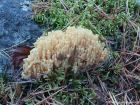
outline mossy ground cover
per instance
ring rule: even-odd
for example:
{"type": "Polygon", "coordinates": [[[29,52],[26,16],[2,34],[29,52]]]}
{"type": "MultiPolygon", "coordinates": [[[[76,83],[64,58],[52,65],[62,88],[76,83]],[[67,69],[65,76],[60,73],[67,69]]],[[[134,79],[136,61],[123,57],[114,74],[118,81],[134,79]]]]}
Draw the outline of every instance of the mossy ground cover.
{"type": "Polygon", "coordinates": [[[69,73],[70,75],[65,76],[63,68],[61,68],[54,73],[48,77],[40,79],[36,81],[25,81],[9,80],[9,78],[1,76],[0,83],[0,103],[27,105],[65,105],[107,105],[105,104],[114,105],[127,105],[134,104],[138,105],[140,98],[140,35],[140,31],[139,27],[140,23],[140,15],[139,17],[140,5],[136,4],[135,0],[50,0],[46,1],[44,0],[40,1],[34,2],[32,6],[34,11],[33,20],[42,26],[46,28],[46,31],[48,31],[60,29],[64,29],[69,26],[81,26],[92,30],[94,34],[99,34],[102,40],[106,42],[110,50],[110,56],[108,60],[101,65],[95,68],[90,68],[89,72],[79,73],[80,74],[69,73]]]}

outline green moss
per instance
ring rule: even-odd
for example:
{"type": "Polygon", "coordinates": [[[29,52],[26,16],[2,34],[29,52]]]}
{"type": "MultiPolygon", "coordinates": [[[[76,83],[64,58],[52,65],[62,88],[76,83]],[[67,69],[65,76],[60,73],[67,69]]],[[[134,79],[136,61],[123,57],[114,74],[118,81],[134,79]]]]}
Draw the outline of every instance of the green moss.
{"type": "Polygon", "coordinates": [[[134,1],[135,0],[129,0],[128,4],[129,14],[124,12],[126,11],[126,0],[117,1],[115,0],[114,1],[110,0],[106,1],[98,0],[92,1],[94,0],[85,1],[65,0],[65,7],[63,6],[59,0],[53,0],[50,2],[51,6],[44,12],[38,13],[38,14],[34,16],[34,20],[39,23],[44,24],[46,25],[48,29],[46,30],[51,30],[62,29],[70,25],[80,25],[87,28],[91,29],[94,33],[100,34],[106,36],[115,36],[120,35],[121,31],[120,32],[120,27],[122,27],[123,22],[127,22],[127,18],[134,15],[134,12],[136,5],[134,1]],[[106,17],[103,13],[102,12],[106,13],[106,17]],[[98,8],[97,6],[98,4],[98,8]]]}

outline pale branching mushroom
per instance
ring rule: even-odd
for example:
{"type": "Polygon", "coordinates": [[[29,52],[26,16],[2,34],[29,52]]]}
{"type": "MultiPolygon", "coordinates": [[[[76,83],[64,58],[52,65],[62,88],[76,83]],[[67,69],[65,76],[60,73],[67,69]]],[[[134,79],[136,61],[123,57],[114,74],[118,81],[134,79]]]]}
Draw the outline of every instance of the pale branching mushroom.
{"type": "Polygon", "coordinates": [[[22,77],[26,79],[29,78],[33,77],[37,78],[38,77],[42,74],[47,74],[55,68],[64,67],[65,69],[71,67],[71,70],[76,71],[86,67],[90,65],[96,65],[103,61],[108,57],[108,52],[106,47],[105,49],[105,43],[101,42],[99,39],[99,35],[97,35],[93,34],[91,30],[86,29],[79,27],[69,27],[64,31],[59,30],[46,33],[46,35],[42,36],[34,43],[34,47],[31,51],[29,56],[25,59],[24,60],[23,68],[22,77]]]}

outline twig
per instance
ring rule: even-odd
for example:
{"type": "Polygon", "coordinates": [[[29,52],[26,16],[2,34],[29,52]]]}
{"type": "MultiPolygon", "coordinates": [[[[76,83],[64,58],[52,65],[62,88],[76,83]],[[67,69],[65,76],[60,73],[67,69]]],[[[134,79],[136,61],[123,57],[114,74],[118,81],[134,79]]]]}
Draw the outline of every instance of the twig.
{"type": "Polygon", "coordinates": [[[0,50],[0,52],[4,51],[9,50],[20,45],[20,44],[25,43],[28,39],[29,41],[30,37],[28,38],[27,39],[22,41],[19,43],[12,46],[11,47],[0,50]]]}
{"type": "Polygon", "coordinates": [[[114,95],[112,94],[110,93],[112,92],[107,93],[109,94],[110,98],[111,99],[113,104],[115,105],[119,105],[114,95]]]}
{"type": "Polygon", "coordinates": [[[132,91],[134,88],[130,88],[132,89],[129,89],[116,95],[114,96],[117,97],[128,92],[132,91]]]}
{"type": "Polygon", "coordinates": [[[66,8],[68,8],[65,3],[64,0],[60,0],[60,2],[64,8],[66,12],[67,11],[69,10],[66,8]]]}
{"type": "Polygon", "coordinates": [[[36,104],[36,105],[40,105],[48,99],[52,97],[67,87],[66,85],[65,87],[64,87],[61,89],[57,91],[51,95],[47,97],[41,101],[36,104]]]}
{"type": "Polygon", "coordinates": [[[29,95],[34,95],[32,96],[44,93],[51,91],[55,91],[63,88],[64,86],[63,87],[59,87],[57,88],[51,89],[44,91],[43,91],[32,93],[29,95]]]}

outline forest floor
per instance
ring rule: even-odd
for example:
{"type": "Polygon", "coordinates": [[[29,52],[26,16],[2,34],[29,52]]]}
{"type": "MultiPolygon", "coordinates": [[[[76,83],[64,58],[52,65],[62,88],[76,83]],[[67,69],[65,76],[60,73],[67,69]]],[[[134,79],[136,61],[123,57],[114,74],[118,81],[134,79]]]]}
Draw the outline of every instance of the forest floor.
{"type": "Polygon", "coordinates": [[[5,72],[1,73],[0,82],[0,101],[1,105],[5,105],[9,104],[14,105],[140,105],[140,6],[139,2],[132,0],[69,0],[38,0],[32,3],[32,10],[34,14],[32,19],[40,26],[46,28],[46,32],[53,30],[64,29],[69,26],[81,26],[92,30],[94,34],[98,34],[107,42],[107,46],[110,50],[110,56],[108,60],[103,64],[91,71],[86,72],[81,75],[72,76],[68,80],[65,80],[65,77],[62,71],[61,71],[54,75],[53,81],[48,80],[48,78],[41,78],[38,80],[34,80],[24,81],[16,75],[21,73],[22,65],[20,69],[16,69],[18,73],[14,73],[9,76],[5,72]],[[66,83],[61,82],[66,81],[66,83]]]}

